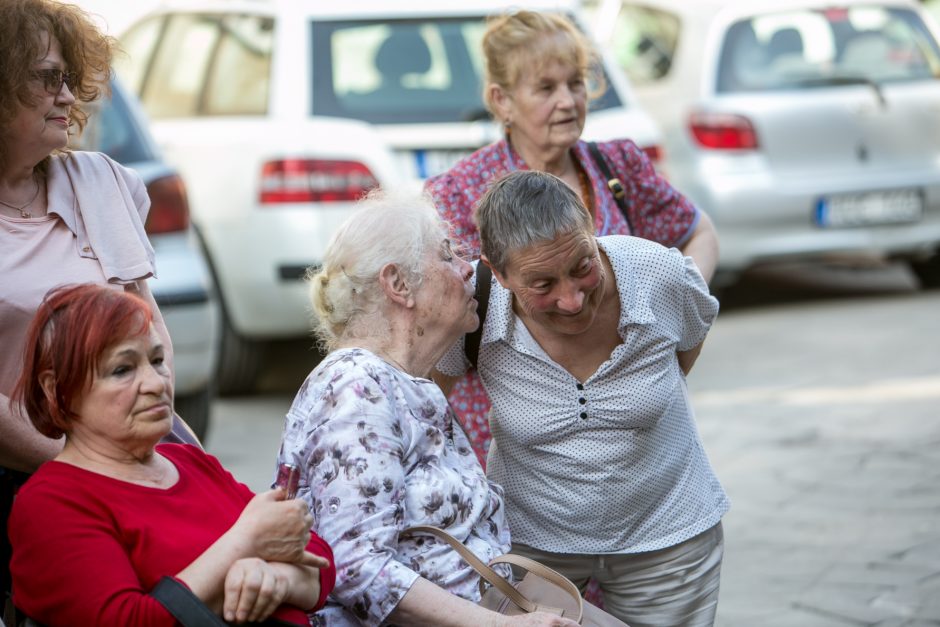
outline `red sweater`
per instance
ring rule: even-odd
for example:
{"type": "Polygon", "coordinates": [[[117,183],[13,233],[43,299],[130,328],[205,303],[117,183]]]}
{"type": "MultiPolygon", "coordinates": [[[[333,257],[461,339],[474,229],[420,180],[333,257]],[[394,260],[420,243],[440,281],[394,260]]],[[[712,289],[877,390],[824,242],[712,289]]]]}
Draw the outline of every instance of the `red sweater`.
{"type": "MultiPolygon", "coordinates": [[[[156,449],[175,464],[180,474],[177,484],[166,490],[127,483],[56,461],[45,463],[18,492],[8,524],[13,553],[11,561],[14,603],[30,617],[46,625],[176,625],[173,617],[148,593],[164,575],[174,575],[191,563],[234,524],[253,493],[221,466],[217,459],[188,444],[159,444],[156,449]]],[[[335,582],[332,552],[323,540],[313,534],[306,550],[330,559],[331,567],[320,572],[321,593],[317,607],[321,607],[335,582]]],[[[274,616],[303,625],[309,625],[305,612],[285,604],[274,616]]]]}

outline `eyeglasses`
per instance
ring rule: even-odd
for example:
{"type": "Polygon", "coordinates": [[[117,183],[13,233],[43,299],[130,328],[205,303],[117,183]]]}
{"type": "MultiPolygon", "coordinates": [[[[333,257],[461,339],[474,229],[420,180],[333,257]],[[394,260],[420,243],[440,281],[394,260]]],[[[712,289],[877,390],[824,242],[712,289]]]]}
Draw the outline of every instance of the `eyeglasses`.
{"type": "Polygon", "coordinates": [[[35,77],[41,80],[44,88],[49,95],[58,95],[64,83],[70,90],[75,86],[77,78],[76,74],[72,72],[68,72],[58,69],[51,68],[38,70],[34,72],[35,77]]]}

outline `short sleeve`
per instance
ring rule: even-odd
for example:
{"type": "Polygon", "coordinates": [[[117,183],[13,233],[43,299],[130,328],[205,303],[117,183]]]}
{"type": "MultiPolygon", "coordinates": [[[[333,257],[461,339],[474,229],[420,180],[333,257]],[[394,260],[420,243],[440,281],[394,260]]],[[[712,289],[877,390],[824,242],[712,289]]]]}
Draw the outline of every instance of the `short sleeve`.
{"type": "Polygon", "coordinates": [[[683,297],[682,302],[683,330],[678,347],[680,351],[690,350],[702,342],[705,338],[718,312],[719,306],[718,300],[710,294],[708,287],[693,259],[688,256],[683,256],[683,297]]]}

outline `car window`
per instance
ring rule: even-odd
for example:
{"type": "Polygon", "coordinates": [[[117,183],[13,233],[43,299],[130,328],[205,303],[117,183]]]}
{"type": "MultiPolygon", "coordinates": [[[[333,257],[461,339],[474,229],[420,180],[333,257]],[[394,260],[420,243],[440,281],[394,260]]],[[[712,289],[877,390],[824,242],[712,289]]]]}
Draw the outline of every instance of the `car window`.
{"type": "MultiPolygon", "coordinates": [[[[485,25],[481,18],[426,21],[338,22],[315,21],[311,23],[314,74],[312,108],[314,114],[352,118],[374,123],[454,122],[489,118],[481,99],[484,65],[481,46],[485,25]]],[[[594,110],[621,105],[611,89],[593,106],[594,110]]]]}
{"type": "Polygon", "coordinates": [[[274,31],[272,19],[253,16],[230,16],[216,23],[222,32],[209,74],[202,113],[206,115],[264,115],[267,110],[271,55],[274,31]]]}
{"type": "Polygon", "coordinates": [[[138,81],[140,98],[153,119],[213,115],[264,115],[267,108],[273,28],[273,19],[259,16],[178,14],[168,19],[160,37],[158,46],[145,77],[138,81]]]}
{"type": "Polygon", "coordinates": [[[940,76],[940,50],[922,20],[911,10],[872,6],[817,10],[802,10],[763,15],[734,23],[728,30],[723,44],[716,86],[719,92],[756,91],[870,81],[879,83],[931,79],[940,76]]]}
{"type": "Polygon", "coordinates": [[[119,90],[114,90],[110,99],[95,102],[89,112],[89,120],[83,133],[77,140],[73,147],[80,150],[100,151],[122,164],[138,163],[154,159],[133,118],[132,113],[119,90]]]}
{"type": "Polygon", "coordinates": [[[116,72],[121,75],[123,84],[134,93],[139,93],[144,75],[164,23],[164,18],[159,16],[141,21],[121,37],[121,50],[114,56],[113,63],[116,72]]]}
{"type": "Polygon", "coordinates": [[[666,77],[671,67],[678,41],[680,22],[675,14],[647,7],[625,4],[617,15],[610,39],[611,50],[619,66],[625,70],[631,81],[637,84],[649,83],[666,77]]]}

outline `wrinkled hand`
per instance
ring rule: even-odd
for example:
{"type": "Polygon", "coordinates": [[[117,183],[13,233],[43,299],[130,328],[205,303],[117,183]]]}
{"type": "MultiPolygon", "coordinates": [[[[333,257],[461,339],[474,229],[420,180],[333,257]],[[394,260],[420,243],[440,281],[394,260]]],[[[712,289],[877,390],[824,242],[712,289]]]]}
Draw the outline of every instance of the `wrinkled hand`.
{"type": "Polygon", "coordinates": [[[281,604],[289,592],[288,579],[273,566],[258,558],[244,558],[234,562],[227,572],[224,584],[223,616],[226,621],[238,623],[262,621],[272,614],[281,604]]]}
{"type": "Polygon", "coordinates": [[[576,621],[545,612],[537,612],[518,616],[506,617],[506,621],[503,623],[504,627],[580,627],[576,621]]]}
{"type": "Polygon", "coordinates": [[[276,489],[258,494],[248,503],[231,530],[240,535],[248,542],[253,555],[263,560],[290,563],[298,563],[304,558],[305,548],[311,539],[309,534],[313,521],[305,503],[300,499],[284,500],[285,494],[284,489],[276,489]]]}

